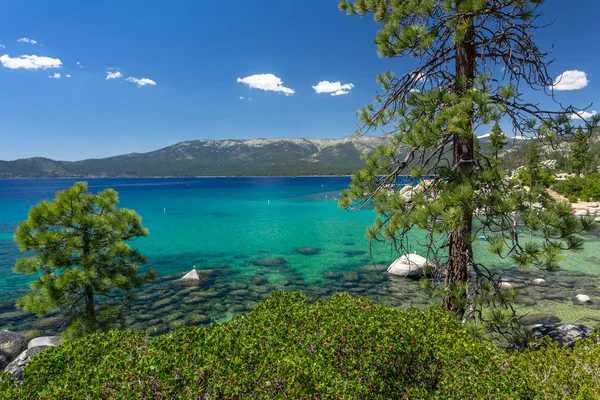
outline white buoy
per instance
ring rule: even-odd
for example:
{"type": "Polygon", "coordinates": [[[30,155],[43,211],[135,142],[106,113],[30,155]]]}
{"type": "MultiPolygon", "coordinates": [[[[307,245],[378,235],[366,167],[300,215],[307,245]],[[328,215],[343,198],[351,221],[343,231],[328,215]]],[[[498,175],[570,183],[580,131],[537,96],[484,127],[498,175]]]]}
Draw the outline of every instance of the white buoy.
{"type": "Polygon", "coordinates": [[[163,213],[164,214],[166,214],[166,208],[164,208],[163,213]]]}

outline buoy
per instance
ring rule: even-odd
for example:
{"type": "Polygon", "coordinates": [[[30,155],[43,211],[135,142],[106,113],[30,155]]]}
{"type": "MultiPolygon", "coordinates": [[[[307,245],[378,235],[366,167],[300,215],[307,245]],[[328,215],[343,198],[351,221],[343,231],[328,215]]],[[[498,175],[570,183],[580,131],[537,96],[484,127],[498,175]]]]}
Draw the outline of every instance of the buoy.
{"type": "Polygon", "coordinates": [[[166,214],[166,208],[164,208],[163,213],[164,214],[166,214]]]}
{"type": "Polygon", "coordinates": [[[485,236],[480,236],[480,239],[484,241],[487,241],[487,237],[485,236]]]}
{"type": "Polygon", "coordinates": [[[270,205],[270,200],[268,200],[268,205],[270,205]]]}

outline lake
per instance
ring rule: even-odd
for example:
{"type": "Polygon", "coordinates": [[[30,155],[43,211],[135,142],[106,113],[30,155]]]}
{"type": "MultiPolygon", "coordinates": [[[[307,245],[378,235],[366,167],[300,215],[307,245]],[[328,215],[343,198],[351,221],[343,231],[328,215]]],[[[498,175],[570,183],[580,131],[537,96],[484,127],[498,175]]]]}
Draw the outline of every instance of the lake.
{"type": "MultiPolygon", "coordinates": [[[[88,179],[90,190],[95,192],[111,186],[120,193],[120,206],[134,209],[142,216],[144,226],[150,229],[150,236],[129,243],[149,256],[149,265],[158,271],[159,279],[142,290],[126,317],[128,327],[161,333],[185,324],[201,324],[226,320],[237,314],[251,310],[274,290],[302,290],[313,300],[343,290],[394,307],[424,307],[433,302],[419,287],[418,282],[390,277],[377,264],[389,265],[397,256],[388,246],[378,245],[371,252],[369,242],[363,235],[375,216],[371,210],[351,212],[338,208],[336,200],[340,190],[348,186],[349,177],[254,177],[250,178],[194,178],[88,179]],[[172,281],[191,269],[195,264],[208,281],[199,287],[176,284],[172,281]],[[296,250],[302,247],[318,248],[317,254],[302,254],[296,250]]],[[[592,326],[600,322],[600,233],[586,234],[586,249],[581,252],[567,254],[562,271],[554,274],[533,270],[518,271],[507,261],[501,261],[485,252],[484,243],[476,243],[475,250],[478,259],[510,279],[521,290],[518,306],[523,313],[552,313],[565,322],[582,323],[592,326]],[[591,296],[595,303],[583,306],[573,305],[572,298],[579,293],[591,296]],[[534,278],[544,278],[550,283],[545,288],[528,284],[534,278]]],[[[26,293],[31,276],[14,274],[11,269],[20,253],[12,240],[16,225],[27,217],[29,207],[44,199],[51,200],[56,191],[69,187],[76,179],[21,179],[17,180],[0,180],[0,329],[35,330],[35,334],[53,334],[59,329],[53,316],[41,319],[13,308],[14,299],[26,293]]],[[[414,251],[419,252],[418,233],[414,233],[414,251]]]]}

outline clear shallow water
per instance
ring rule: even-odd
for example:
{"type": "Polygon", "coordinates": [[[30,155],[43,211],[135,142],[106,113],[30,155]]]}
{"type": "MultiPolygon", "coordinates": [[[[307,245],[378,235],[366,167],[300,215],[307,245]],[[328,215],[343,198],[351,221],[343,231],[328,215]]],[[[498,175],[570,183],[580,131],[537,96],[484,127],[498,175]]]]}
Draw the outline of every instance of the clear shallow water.
{"type": "MultiPolygon", "coordinates": [[[[335,197],[350,182],[348,177],[316,177],[304,178],[279,177],[271,178],[125,179],[88,179],[90,189],[95,192],[110,186],[119,192],[122,207],[134,208],[142,217],[144,225],[150,229],[150,236],[130,243],[151,257],[148,265],[156,269],[161,279],[145,288],[126,316],[129,327],[163,332],[184,324],[200,324],[228,319],[234,314],[249,311],[273,290],[304,290],[312,300],[339,291],[348,291],[394,307],[425,306],[433,301],[423,294],[416,281],[390,278],[385,272],[372,267],[373,263],[389,264],[395,257],[388,247],[380,246],[369,256],[369,243],[364,237],[365,228],[374,220],[371,210],[353,213],[338,209],[335,197]],[[183,286],[172,281],[191,269],[192,264],[205,271],[206,282],[199,286],[183,286]],[[295,250],[299,247],[320,248],[318,255],[304,255],[295,250]],[[255,259],[279,258],[275,265],[256,265],[255,259]]],[[[600,234],[589,234],[585,252],[568,254],[561,273],[555,274],[514,270],[511,265],[485,253],[482,242],[476,249],[479,259],[511,278],[521,287],[520,307],[523,312],[556,314],[563,321],[594,325],[600,322],[600,234]],[[574,306],[571,300],[578,293],[590,294],[595,303],[588,306],[574,306]],[[538,277],[548,279],[550,286],[542,288],[533,287],[527,282],[538,277]]],[[[56,332],[55,320],[37,318],[14,309],[12,302],[26,291],[31,277],[13,274],[12,267],[19,252],[11,239],[16,225],[27,217],[28,207],[44,199],[51,199],[56,191],[70,186],[75,179],[48,180],[0,180],[0,329],[37,330],[36,334],[56,332]]],[[[416,233],[414,250],[418,250],[416,233]]]]}

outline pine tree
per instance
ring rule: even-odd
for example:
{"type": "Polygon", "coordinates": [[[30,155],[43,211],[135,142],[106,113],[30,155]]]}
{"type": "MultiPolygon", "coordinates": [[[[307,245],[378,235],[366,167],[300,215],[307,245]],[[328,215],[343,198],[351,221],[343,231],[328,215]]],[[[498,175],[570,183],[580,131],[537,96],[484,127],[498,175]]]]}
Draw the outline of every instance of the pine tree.
{"type": "Polygon", "coordinates": [[[573,142],[571,145],[570,163],[573,170],[579,175],[583,172],[589,171],[592,161],[592,156],[590,152],[590,147],[588,138],[583,129],[580,126],[575,133],[573,142]]]}
{"type": "Polygon", "coordinates": [[[357,112],[362,122],[357,134],[383,129],[392,134],[391,144],[380,147],[366,159],[365,168],[354,174],[349,188],[343,192],[339,206],[354,210],[362,209],[374,202],[378,217],[366,233],[372,241],[391,241],[398,253],[413,251],[409,240],[411,229],[426,229],[426,255],[434,265],[432,285],[442,280],[443,307],[465,318],[482,316],[481,308],[491,306],[490,299],[506,304],[508,298],[479,295],[486,289],[499,293],[497,276],[476,260],[473,253],[473,241],[480,235],[487,236],[488,250],[504,258],[512,257],[518,265],[533,265],[543,269],[557,270],[560,250],[581,249],[581,240],[574,233],[592,227],[591,221],[573,216],[569,205],[545,200],[542,210],[532,208],[537,193],[528,193],[510,184],[497,164],[483,155],[474,156],[474,127],[495,123],[505,116],[522,136],[552,140],[573,131],[568,116],[576,109],[544,110],[522,99],[522,85],[544,90],[554,83],[547,71],[548,59],[533,40],[541,0],[341,0],[339,7],[349,14],[361,16],[371,14],[381,26],[375,40],[380,57],[414,57],[418,67],[398,77],[389,71],[376,77],[382,89],[373,102],[357,112]],[[437,176],[431,184],[421,186],[410,195],[389,194],[389,186],[397,186],[402,175],[437,176]],[[544,226],[542,241],[521,237],[523,232],[544,226]]]}
{"type": "Polygon", "coordinates": [[[539,182],[540,178],[541,167],[540,162],[540,156],[539,145],[536,141],[532,141],[527,144],[525,159],[527,170],[529,177],[529,184],[530,192],[532,192],[535,185],[539,182]]]}
{"type": "Polygon", "coordinates": [[[75,337],[116,326],[121,320],[121,311],[132,299],[132,289],[141,287],[156,276],[153,270],[149,270],[145,273],[139,273],[138,265],[146,262],[147,258],[137,250],[130,248],[127,241],[148,235],[148,230],[142,227],[141,219],[133,210],[117,208],[119,194],[110,188],[97,194],[89,193],[85,182],[80,182],[69,188],[57,193],[54,201],[43,201],[30,209],[28,219],[18,225],[14,239],[22,252],[32,252],[32,255],[18,259],[14,269],[16,273],[36,274],[37,279],[31,284],[32,292],[17,301],[17,306],[41,316],[53,311],[59,311],[69,325],[67,332],[68,336],[75,337]]]}
{"type": "Polygon", "coordinates": [[[489,148],[492,152],[496,161],[498,158],[498,154],[501,149],[508,143],[506,136],[499,126],[498,122],[495,122],[489,137],[490,141],[489,144],[489,148]]]}

